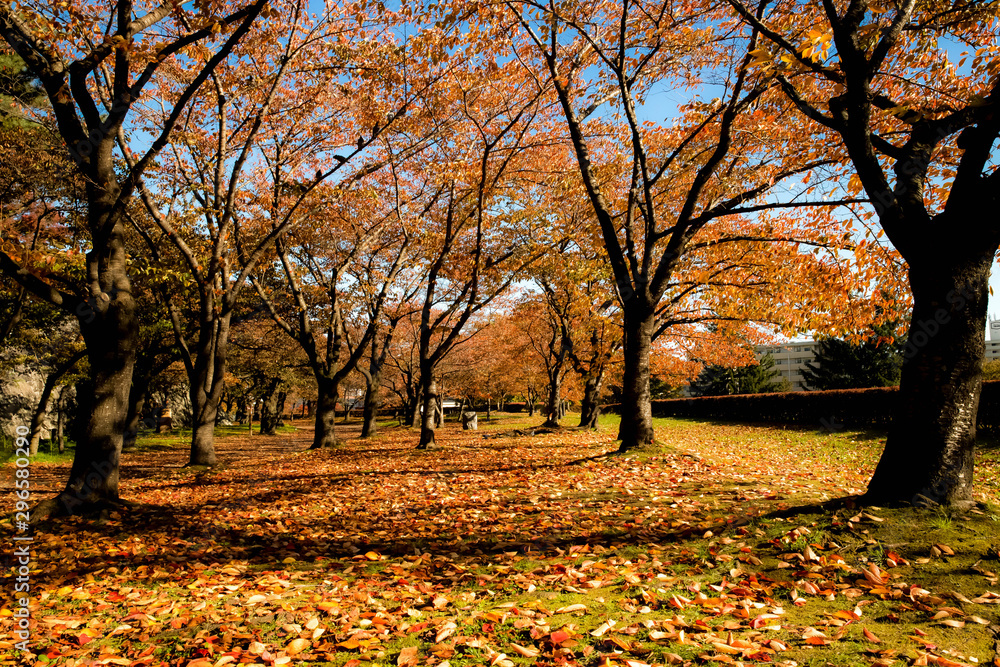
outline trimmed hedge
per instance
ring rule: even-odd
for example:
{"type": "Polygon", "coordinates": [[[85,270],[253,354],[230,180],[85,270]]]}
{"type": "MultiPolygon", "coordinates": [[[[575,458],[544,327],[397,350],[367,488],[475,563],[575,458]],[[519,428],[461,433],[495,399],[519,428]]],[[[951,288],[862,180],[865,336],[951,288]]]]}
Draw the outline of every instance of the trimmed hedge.
{"type": "MultiPolygon", "coordinates": [[[[526,402],[510,402],[506,403],[504,407],[506,412],[513,413],[518,413],[527,411],[527,407],[528,407],[526,402]]],[[[540,408],[540,404],[536,404],[536,413],[540,408]]]]}
{"type": "MultiPolygon", "coordinates": [[[[818,428],[833,430],[843,427],[861,428],[874,427],[885,428],[889,426],[895,406],[898,387],[756,394],[657,400],[652,401],[653,417],[664,417],[747,422],[767,422],[814,425],[818,428]]],[[[979,429],[1000,429],[1000,380],[983,383],[977,422],[979,429]]],[[[601,406],[605,412],[620,413],[619,404],[601,406]]]]}

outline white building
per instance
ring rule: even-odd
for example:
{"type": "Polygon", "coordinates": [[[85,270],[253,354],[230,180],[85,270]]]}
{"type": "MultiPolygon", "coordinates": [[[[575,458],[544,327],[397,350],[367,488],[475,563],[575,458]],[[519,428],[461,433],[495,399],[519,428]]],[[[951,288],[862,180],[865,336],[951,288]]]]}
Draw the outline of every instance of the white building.
{"type": "Polygon", "coordinates": [[[811,341],[792,342],[780,344],[756,346],[755,352],[758,359],[769,353],[775,359],[775,370],[788,381],[791,391],[804,391],[808,388],[801,370],[805,368],[806,363],[814,361],[817,343],[811,341]]]}
{"type": "Polygon", "coordinates": [[[1000,320],[993,320],[991,319],[988,326],[988,335],[986,343],[986,357],[988,360],[1000,358],[1000,320]]]}
{"type": "MultiPolygon", "coordinates": [[[[755,352],[758,359],[766,354],[770,353],[775,360],[777,371],[788,381],[792,391],[805,391],[808,387],[802,374],[802,370],[807,362],[813,362],[818,343],[811,341],[804,341],[770,345],[756,346],[755,352]]],[[[988,333],[986,343],[986,356],[987,360],[1000,359],[1000,320],[990,319],[988,327],[988,333]]]]}

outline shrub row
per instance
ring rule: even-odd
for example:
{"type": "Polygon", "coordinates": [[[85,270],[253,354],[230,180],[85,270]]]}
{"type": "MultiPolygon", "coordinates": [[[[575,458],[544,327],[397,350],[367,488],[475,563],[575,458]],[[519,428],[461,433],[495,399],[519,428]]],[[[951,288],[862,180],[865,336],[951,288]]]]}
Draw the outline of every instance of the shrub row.
{"type": "MultiPolygon", "coordinates": [[[[758,394],[657,400],[652,401],[653,416],[711,420],[808,424],[832,430],[842,427],[861,428],[875,427],[882,428],[888,427],[896,404],[898,391],[896,387],[758,394]]],[[[977,424],[980,429],[1000,429],[1000,381],[983,382],[977,424]]],[[[620,413],[620,407],[617,403],[603,406],[605,412],[620,413]]]]}
{"type": "MultiPolygon", "coordinates": [[[[504,407],[505,411],[512,413],[518,413],[522,412],[527,411],[527,403],[523,402],[511,402],[505,404],[504,407]]],[[[536,411],[541,408],[540,404],[536,404],[536,411]]]]}

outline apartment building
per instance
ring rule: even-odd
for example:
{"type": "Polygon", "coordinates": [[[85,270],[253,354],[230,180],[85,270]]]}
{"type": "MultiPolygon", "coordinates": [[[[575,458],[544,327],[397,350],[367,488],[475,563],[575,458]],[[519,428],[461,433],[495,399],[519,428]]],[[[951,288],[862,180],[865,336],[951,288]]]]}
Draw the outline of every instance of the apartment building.
{"type": "MultiPolygon", "coordinates": [[[[775,360],[776,370],[788,381],[792,391],[803,391],[809,388],[802,374],[802,370],[807,362],[815,363],[814,359],[818,343],[812,340],[777,344],[757,346],[755,352],[758,359],[769,352],[775,360]]],[[[1000,359],[1000,320],[991,320],[988,325],[988,331],[986,343],[986,359],[1000,359]]]]}
{"type": "Polygon", "coordinates": [[[988,334],[986,344],[986,358],[991,360],[994,359],[1000,359],[1000,320],[994,320],[990,319],[988,327],[988,334]]]}
{"type": "MultiPolygon", "coordinates": [[[[758,359],[767,354],[771,355],[775,361],[775,370],[788,381],[791,391],[806,391],[808,387],[802,372],[808,362],[814,362],[817,344],[814,340],[757,346],[754,351],[758,359]]],[[[1000,328],[997,335],[1000,336],[1000,328]]]]}

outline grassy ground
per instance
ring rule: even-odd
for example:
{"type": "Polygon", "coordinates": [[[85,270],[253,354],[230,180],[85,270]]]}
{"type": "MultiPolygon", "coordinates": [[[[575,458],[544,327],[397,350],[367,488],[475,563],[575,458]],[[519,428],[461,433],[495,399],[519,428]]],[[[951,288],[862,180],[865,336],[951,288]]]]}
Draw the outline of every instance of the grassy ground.
{"type": "MultiPolygon", "coordinates": [[[[176,428],[168,432],[160,434],[150,431],[141,432],[136,442],[136,451],[161,450],[170,450],[180,447],[189,446],[192,432],[190,428],[176,428]]],[[[75,453],[75,442],[67,438],[63,453],[59,453],[53,441],[41,441],[37,456],[32,458],[34,463],[71,463],[75,453]]],[[[235,425],[231,426],[218,426],[215,430],[216,437],[237,436],[245,436],[249,428],[245,425],[235,425]]],[[[0,449],[0,462],[5,462],[15,457],[13,440],[0,449]]],[[[278,434],[287,434],[295,431],[293,426],[285,425],[277,429],[278,434]]],[[[254,433],[259,426],[254,424],[254,433]]]]}
{"type": "MultiPolygon", "coordinates": [[[[981,506],[964,514],[921,508],[857,508],[841,500],[862,490],[884,443],[882,434],[656,420],[660,451],[614,457],[615,416],[606,416],[599,431],[488,439],[450,423],[439,434],[440,450],[417,452],[415,430],[386,427],[370,441],[353,441],[334,451],[306,451],[311,433],[298,431],[270,439],[236,433],[219,438],[220,457],[227,465],[214,472],[156,468],[171,454],[180,459],[188,441],[162,439],[127,455],[138,474],[123,479],[123,494],[138,507],[101,525],[77,519],[49,526],[36,537],[32,566],[32,664],[215,665],[529,665],[767,664],[821,666],[986,664],[993,661],[997,602],[997,450],[985,447],[978,461],[981,506]]],[[[523,415],[502,415],[480,428],[498,433],[541,422],[523,415]]],[[[6,599],[0,613],[0,662],[10,649],[11,604],[6,599]]],[[[35,463],[58,473],[65,464],[35,463]]]]}

